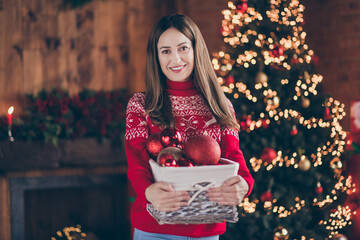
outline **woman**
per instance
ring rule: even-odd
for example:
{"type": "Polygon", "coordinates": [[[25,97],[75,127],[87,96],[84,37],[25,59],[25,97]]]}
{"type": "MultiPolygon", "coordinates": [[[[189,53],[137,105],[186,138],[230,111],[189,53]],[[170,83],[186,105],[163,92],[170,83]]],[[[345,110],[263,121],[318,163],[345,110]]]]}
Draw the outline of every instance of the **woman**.
{"type": "Polygon", "coordinates": [[[185,191],[175,191],[170,184],[163,182],[154,182],[148,161],[150,157],[147,152],[145,146],[148,137],[155,133],[159,132],[166,127],[176,127],[180,133],[184,142],[188,141],[191,137],[205,133],[218,141],[221,148],[221,157],[236,161],[240,165],[238,175],[227,180],[222,186],[209,189],[207,196],[212,200],[224,205],[238,205],[246,195],[250,194],[253,184],[253,180],[246,165],[241,151],[239,147],[238,131],[239,129],[231,103],[225,96],[214,72],[204,40],[198,28],[192,20],[181,14],[162,17],[152,30],[148,41],[145,78],[146,84],[146,93],[135,93],[127,105],[127,126],[125,136],[125,146],[128,162],[128,177],[137,193],[137,197],[131,209],[131,218],[132,224],[135,228],[134,239],[186,239],[191,238],[207,240],[214,240],[224,233],[226,228],[226,223],[184,225],[180,224],[167,224],[161,225],[146,211],[146,204],[151,203],[158,211],[174,211],[187,204],[190,195],[185,191]]]}

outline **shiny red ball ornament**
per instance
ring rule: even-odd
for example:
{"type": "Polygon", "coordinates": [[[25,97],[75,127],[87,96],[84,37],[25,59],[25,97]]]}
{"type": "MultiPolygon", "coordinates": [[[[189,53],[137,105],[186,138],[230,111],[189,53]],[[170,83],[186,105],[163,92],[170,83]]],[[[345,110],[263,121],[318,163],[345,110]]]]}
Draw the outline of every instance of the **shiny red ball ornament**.
{"type": "Polygon", "coordinates": [[[170,154],[175,161],[179,161],[180,159],[184,157],[183,151],[180,148],[176,147],[166,147],[160,152],[157,158],[157,162],[161,165],[163,164],[160,159],[162,158],[162,155],[170,154]]]}
{"type": "Polygon", "coordinates": [[[192,138],[187,142],[184,145],[184,149],[185,157],[190,160],[199,165],[215,165],[220,161],[221,151],[219,143],[213,138],[209,136],[205,135],[199,135],[192,138]]]}
{"type": "Polygon", "coordinates": [[[151,158],[156,159],[158,155],[163,148],[162,144],[160,140],[160,132],[153,134],[147,139],[146,144],[146,149],[148,152],[151,158]]]}
{"type": "Polygon", "coordinates": [[[273,198],[272,194],[270,190],[267,191],[261,194],[260,199],[262,202],[271,201],[273,200],[273,198]]]}
{"type": "Polygon", "coordinates": [[[291,130],[290,131],[290,135],[293,136],[297,135],[298,133],[298,128],[297,130],[296,126],[293,126],[291,130]]]}
{"type": "Polygon", "coordinates": [[[235,80],[233,76],[231,75],[229,75],[225,77],[224,80],[225,85],[229,86],[230,84],[234,84],[235,82],[235,80]]]}
{"type": "Polygon", "coordinates": [[[318,183],[316,189],[315,187],[315,192],[316,194],[320,194],[323,193],[323,188],[320,183],[318,183]]]}
{"type": "Polygon", "coordinates": [[[182,138],[179,131],[177,129],[173,128],[166,128],[161,132],[160,136],[160,140],[164,148],[167,147],[172,146],[174,147],[180,144],[182,140],[182,138]]]}
{"type": "Polygon", "coordinates": [[[327,121],[331,119],[330,109],[327,107],[326,107],[324,112],[324,116],[323,117],[325,121],[327,121]]]}
{"type": "Polygon", "coordinates": [[[248,8],[247,0],[240,0],[235,3],[236,11],[239,13],[243,13],[241,14],[245,13],[248,8]]]}
{"type": "Polygon", "coordinates": [[[284,54],[284,50],[282,46],[281,45],[278,45],[274,46],[274,48],[270,50],[270,54],[274,57],[279,57],[283,55],[284,54]]]}
{"type": "Polygon", "coordinates": [[[265,130],[266,129],[270,126],[269,125],[267,122],[267,119],[262,119],[262,126],[265,130]]]}
{"type": "Polygon", "coordinates": [[[277,156],[277,152],[273,149],[269,147],[265,148],[264,148],[262,152],[260,157],[261,157],[262,160],[268,163],[271,163],[277,156]]]}

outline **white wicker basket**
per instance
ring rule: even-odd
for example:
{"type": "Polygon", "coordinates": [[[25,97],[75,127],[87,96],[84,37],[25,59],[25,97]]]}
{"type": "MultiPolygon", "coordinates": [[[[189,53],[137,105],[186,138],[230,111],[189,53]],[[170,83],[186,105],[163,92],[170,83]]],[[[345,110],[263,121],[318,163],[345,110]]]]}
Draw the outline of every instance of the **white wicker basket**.
{"type": "Polygon", "coordinates": [[[222,158],[220,161],[222,165],[197,166],[193,167],[163,167],[150,158],[149,162],[156,182],[161,181],[169,183],[173,186],[175,190],[187,190],[191,198],[187,206],[183,207],[176,211],[168,212],[157,211],[152,204],[148,204],[147,207],[148,212],[161,224],[192,224],[215,223],[227,221],[228,222],[234,222],[238,221],[238,215],[236,206],[224,206],[211,201],[206,197],[207,189],[216,186],[221,186],[224,181],[232,177],[237,175],[239,164],[230,160],[222,158]]]}

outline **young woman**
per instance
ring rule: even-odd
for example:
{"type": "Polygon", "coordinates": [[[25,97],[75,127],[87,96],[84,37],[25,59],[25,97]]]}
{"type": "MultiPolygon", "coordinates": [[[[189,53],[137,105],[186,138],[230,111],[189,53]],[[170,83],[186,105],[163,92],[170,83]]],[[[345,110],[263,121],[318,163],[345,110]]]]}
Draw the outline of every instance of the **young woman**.
{"type": "Polygon", "coordinates": [[[137,197],[131,209],[131,222],[135,229],[134,240],[147,239],[193,239],[213,240],[218,239],[220,234],[225,233],[226,223],[202,224],[167,224],[161,225],[146,211],[146,204],[151,202],[158,211],[174,211],[187,204],[190,195],[185,191],[175,191],[170,184],[163,182],[154,183],[154,181],[149,164],[149,156],[145,147],[148,137],[155,133],[160,132],[166,127],[175,127],[181,133],[183,143],[188,141],[191,137],[205,133],[217,140],[221,148],[221,157],[238,162],[240,166],[238,176],[228,179],[222,186],[209,189],[208,196],[211,200],[224,205],[238,205],[246,195],[250,194],[253,184],[253,179],[250,174],[239,146],[238,131],[239,129],[231,103],[225,96],[214,72],[204,40],[198,28],[192,20],[182,14],[176,14],[161,18],[152,29],[148,40],[145,78],[146,84],[146,93],[135,93],[128,104],[126,117],[127,125],[125,136],[125,146],[128,163],[128,177],[137,193],[137,197]]]}

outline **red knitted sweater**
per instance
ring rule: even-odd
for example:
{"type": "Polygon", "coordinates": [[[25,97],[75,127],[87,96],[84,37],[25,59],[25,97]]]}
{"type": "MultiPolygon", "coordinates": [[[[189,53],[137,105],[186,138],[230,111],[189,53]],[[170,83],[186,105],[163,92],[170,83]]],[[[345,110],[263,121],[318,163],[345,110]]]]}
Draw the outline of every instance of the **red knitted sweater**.
{"type": "MultiPolygon", "coordinates": [[[[192,237],[203,237],[221,234],[225,233],[226,223],[189,225],[173,225],[169,224],[159,225],[155,219],[147,212],[146,207],[145,189],[154,182],[149,163],[149,156],[146,150],[145,145],[149,136],[162,130],[158,126],[154,125],[145,113],[144,107],[145,97],[144,93],[135,93],[128,103],[126,117],[125,147],[128,164],[128,177],[136,191],[137,197],[131,208],[131,219],[132,225],[140,230],[148,232],[168,234],[192,237]]],[[[185,142],[193,136],[206,133],[218,141],[221,147],[221,157],[225,158],[238,162],[240,166],[238,173],[246,180],[249,185],[249,194],[253,186],[254,180],[250,174],[239,146],[238,131],[225,127],[221,127],[217,122],[201,95],[196,89],[193,81],[181,82],[174,82],[167,79],[167,89],[172,105],[172,112],[175,119],[176,126],[182,137],[182,141],[185,142]]]]}

